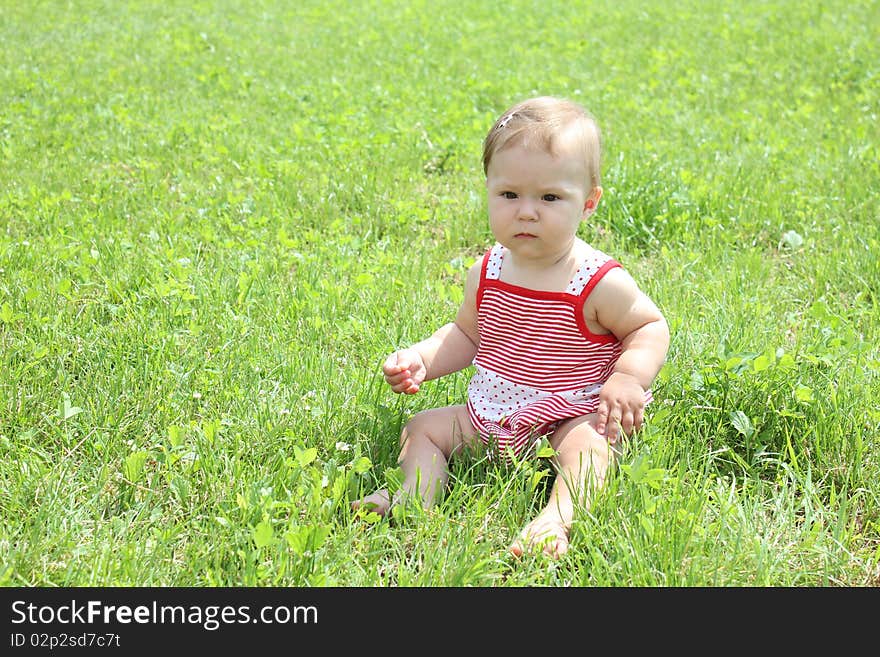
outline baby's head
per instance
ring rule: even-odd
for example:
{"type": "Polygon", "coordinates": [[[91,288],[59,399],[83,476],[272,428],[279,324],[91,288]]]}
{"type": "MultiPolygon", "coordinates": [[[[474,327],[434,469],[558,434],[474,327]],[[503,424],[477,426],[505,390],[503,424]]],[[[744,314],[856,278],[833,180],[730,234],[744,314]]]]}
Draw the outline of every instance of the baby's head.
{"type": "Polygon", "coordinates": [[[499,117],[485,138],[483,148],[483,171],[487,173],[494,154],[512,145],[523,145],[542,149],[554,156],[558,155],[560,151],[576,153],[584,157],[584,169],[587,173],[586,190],[600,187],[600,132],[592,116],[581,106],[571,101],[555,97],[543,96],[525,100],[511,107],[499,117]]]}

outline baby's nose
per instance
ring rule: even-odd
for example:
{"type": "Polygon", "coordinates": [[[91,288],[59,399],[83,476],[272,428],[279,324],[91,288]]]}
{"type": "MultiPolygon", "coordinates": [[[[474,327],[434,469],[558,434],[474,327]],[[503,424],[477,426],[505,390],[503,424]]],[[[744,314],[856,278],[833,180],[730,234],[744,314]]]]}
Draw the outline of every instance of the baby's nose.
{"type": "Polygon", "coordinates": [[[520,204],[518,213],[519,219],[527,221],[535,221],[538,217],[535,206],[530,202],[524,201],[520,204]]]}

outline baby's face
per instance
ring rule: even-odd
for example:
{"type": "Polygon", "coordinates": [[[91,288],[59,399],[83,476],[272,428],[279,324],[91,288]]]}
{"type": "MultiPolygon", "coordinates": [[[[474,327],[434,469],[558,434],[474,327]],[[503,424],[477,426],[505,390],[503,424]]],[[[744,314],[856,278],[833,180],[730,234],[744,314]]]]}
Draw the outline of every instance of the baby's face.
{"type": "Polygon", "coordinates": [[[515,254],[531,258],[550,258],[573,243],[577,229],[585,214],[585,204],[591,192],[588,188],[586,166],[576,148],[562,144],[555,155],[539,147],[514,144],[495,153],[490,161],[487,174],[488,207],[490,227],[496,239],[515,254]]]}

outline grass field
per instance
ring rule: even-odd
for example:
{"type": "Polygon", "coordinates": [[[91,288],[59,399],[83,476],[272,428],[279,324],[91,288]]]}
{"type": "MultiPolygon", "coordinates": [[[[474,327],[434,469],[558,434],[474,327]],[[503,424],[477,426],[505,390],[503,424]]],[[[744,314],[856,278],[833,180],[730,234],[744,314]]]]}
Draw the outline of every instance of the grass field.
{"type": "Polygon", "coordinates": [[[880,41],[880,4],[868,1],[685,2],[219,1],[0,1],[0,583],[7,586],[149,585],[364,586],[877,586],[880,582],[880,194],[880,41]],[[463,400],[469,371],[426,384],[416,396],[395,396],[384,384],[379,366],[388,352],[425,337],[455,315],[466,269],[490,244],[480,163],[481,140],[500,110],[538,92],[574,98],[590,108],[604,130],[603,204],[580,237],[619,259],[666,313],[673,341],[645,424],[594,506],[577,521],[566,558],[513,560],[505,547],[543,503],[550,469],[545,458],[506,467],[475,459],[454,461],[450,489],[439,507],[390,522],[351,516],[349,500],[395,478],[399,428],[417,410],[463,400]]]}

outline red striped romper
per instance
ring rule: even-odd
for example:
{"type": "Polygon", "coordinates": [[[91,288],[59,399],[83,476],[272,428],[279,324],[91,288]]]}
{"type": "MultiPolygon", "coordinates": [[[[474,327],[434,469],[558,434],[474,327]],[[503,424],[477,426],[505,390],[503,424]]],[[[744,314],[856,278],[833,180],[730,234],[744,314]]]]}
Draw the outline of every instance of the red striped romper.
{"type": "MultiPolygon", "coordinates": [[[[476,371],[469,384],[467,410],[484,444],[506,456],[520,456],[542,436],[552,432],[563,420],[595,412],[598,408],[600,388],[610,375],[621,352],[621,344],[613,334],[599,335],[590,332],[584,320],[583,309],[587,296],[608,270],[622,265],[600,251],[591,249],[564,292],[538,291],[509,284],[499,280],[505,248],[498,243],[484,255],[477,297],[479,348],[473,362],[476,371]]],[[[648,390],[646,402],[652,398],[648,390]]]]}

